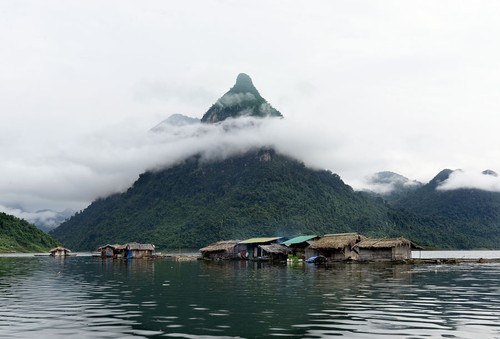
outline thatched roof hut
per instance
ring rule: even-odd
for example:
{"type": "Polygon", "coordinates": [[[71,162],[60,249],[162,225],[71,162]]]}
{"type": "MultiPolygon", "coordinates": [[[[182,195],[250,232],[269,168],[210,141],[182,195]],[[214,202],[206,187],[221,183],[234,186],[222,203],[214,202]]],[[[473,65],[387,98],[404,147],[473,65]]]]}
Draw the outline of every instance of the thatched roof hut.
{"type": "Polygon", "coordinates": [[[220,260],[237,259],[238,257],[237,245],[241,240],[227,240],[225,241],[220,241],[209,245],[199,250],[201,252],[202,258],[207,259],[216,260],[220,260]]]}
{"type": "Polygon", "coordinates": [[[101,257],[105,258],[109,257],[116,258],[138,258],[149,257],[153,256],[155,250],[155,246],[151,244],[142,244],[134,242],[124,244],[118,244],[110,245],[112,244],[107,244],[98,248],[98,250],[101,254],[101,257]]]}
{"type": "Polygon", "coordinates": [[[205,247],[200,249],[199,251],[203,253],[204,252],[222,252],[226,251],[231,250],[241,241],[239,240],[228,240],[224,241],[220,241],[215,243],[213,243],[205,247]]]}
{"type": "Polygon", "coordinates": [[[155,250],[155,246],[151,244],[142,244],[133,242],[131,243],[124,244],[125,248],[123,251],[124,257],[129,258],[127,259],[134,258],[143,258],[152,257],[155,250]]]}
{"type": "MultiPolygon", "coordinates": [[[[134,243],[129,243],[124,246],[128,249],[126,250],[141,251],[153,251],[155,250],[155,246],[151,244],[144,244],[136,243],[132,242],[134,243]]],[[[120,245],[116,245],[117,247],[120,245]]]]}
{"type": "Polygon", "coordinates": [[[358,233],[343,233],[339,234],[328,234],[311,244],[310,248],[314,250],[318,250],[320,254],[332,260],[357,260],[359,257],[357,251],[353,250],[353,247],[358,243],[364,239],[366,239],[366,237],[358,233]]]}
{"type": "Polygon", "coordinates": [[[115,248],[117,245],[106,244],[106,245],[101,246],[98,248],[98,252],[100,252],[101,257],[105,258],[108,257],[113,257],[115,254],[115,248]]]}
{"type": "Polygon", "coordinates": [[[65,256],[70,255],[71,251],[71,250],[68,249],[61,246],[58,246],[58,247],[51,249],[49,252],[51,256],[65,256]]]}
{"type": "Polygon", "coordinates": [[[398,238],[369,239],[365,239],[355,245],[355,250],[359,251],[360,260],[402,260],[411,259],[411,249],[423,249],[421,246],[417,245],[409,240],[402,237],[398,238]]]}
{"type": "Polygon", "coordinates": [[[358,233],[342,233],[340,234],[328,234],[316,241],[311,244],[311,248],[316,249],[329,249],[334,250],[339,249],[343,249],[347,247],[351,247],[366,238],[366,237],[358,233]]]}

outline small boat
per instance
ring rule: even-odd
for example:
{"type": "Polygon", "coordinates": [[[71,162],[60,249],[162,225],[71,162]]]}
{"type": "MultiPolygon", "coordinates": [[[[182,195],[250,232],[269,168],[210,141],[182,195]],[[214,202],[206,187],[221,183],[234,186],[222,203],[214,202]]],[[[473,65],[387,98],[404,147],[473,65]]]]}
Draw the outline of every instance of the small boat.
{"type": "Polygon", "coordinates": [[[307,259],[306,263],[312,263],[317,264],[326,263],[327,260],[326,257],[322,256],[314,256],[307,259]]]}

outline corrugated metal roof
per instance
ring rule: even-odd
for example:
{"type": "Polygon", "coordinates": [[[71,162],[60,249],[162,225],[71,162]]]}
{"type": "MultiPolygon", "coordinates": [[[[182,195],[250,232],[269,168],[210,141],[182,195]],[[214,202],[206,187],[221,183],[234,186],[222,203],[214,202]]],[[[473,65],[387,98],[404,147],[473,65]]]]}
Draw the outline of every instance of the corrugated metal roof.
{"type": "Polygon", "coordinates": [[[299,236],[283,242],[284,245],[288,245],[297,244],[310,240],[317,237],[317,235],[307,235],[305,236],[299,236]]]}
{"type": "Polygon", "coordinates": [[[260,243],[264,243],[274,241],[279,239],[282,237],[264,237],[260,238],[251,238],[240,242],[240,244],[247,244],[260,243]]]}

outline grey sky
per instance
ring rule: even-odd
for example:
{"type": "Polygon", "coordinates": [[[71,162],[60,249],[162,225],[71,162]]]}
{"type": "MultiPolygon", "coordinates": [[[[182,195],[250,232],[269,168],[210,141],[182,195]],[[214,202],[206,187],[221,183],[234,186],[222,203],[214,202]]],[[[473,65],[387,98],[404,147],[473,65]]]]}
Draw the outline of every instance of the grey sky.
{"type": "Polygon", "coordinates": [[[339,174],[347,183],[359,188],[366,176],[381,170],[389,170],[426,183],[443,168],[465,169],[459,183],[481,181],[479,187],[500,187],[498,179],[478,177],[485,168],[500,171],[500,44],[500,4],[496,1],[229,1],[37,1],[5,0],[0,3],[0,109],[2,120],[0,127],[0,205],[33,211],[42,208],[83,208],[97,197],[125,189],[146,169],[175,163],[189,153],[203,151],[213,155],[231,153],[235,144],[242,148],[267,142],[315,167],[325,168],[339,174]],[[245,132],[224,135],[214,126],[203,132],[192,126],[170,135],[151,135],[148,130],[172,114],[179,113],[199,118],[223,94],[231,87],[240,71],[249,74],[262,95],[286,117],[282,122],[265,124],[245,132]],[[219,138],[223,137],[230,150],[220,149],[219,138]]]}

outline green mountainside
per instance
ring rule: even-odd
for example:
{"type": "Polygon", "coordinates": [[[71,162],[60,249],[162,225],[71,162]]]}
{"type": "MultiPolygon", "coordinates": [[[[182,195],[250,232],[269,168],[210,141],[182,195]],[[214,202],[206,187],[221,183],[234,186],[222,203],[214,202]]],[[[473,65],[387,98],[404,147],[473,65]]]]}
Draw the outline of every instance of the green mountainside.
{"type": "Polygon", "coordinates": [[[437,244],[443,244],[447,247],[464,248],[500,248],[500,193],[473,189],[437,190],[440,183],[446,180],[453,171],[447,169],[442,171],[427,184],[409,193],[392,204],[396,210],[404,211],[405,216],[416,215],[421,219],[425,220],[424,225],[430,227],[429,231],[435,237],[443,237],[437,244]]]}
{"type": "Polygon", "coordinates": [[[47,234],[37,228],[33,225],[23,220],[7,214],[0,212],[0,252],[45,252],[60,244],[47,234]]]}

